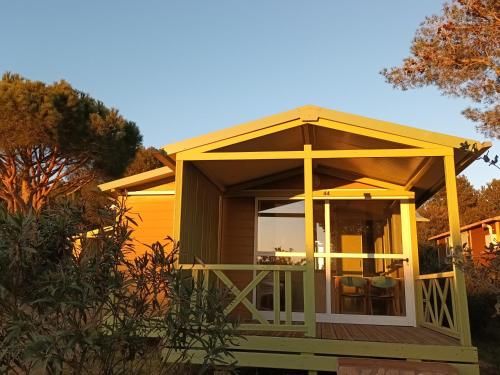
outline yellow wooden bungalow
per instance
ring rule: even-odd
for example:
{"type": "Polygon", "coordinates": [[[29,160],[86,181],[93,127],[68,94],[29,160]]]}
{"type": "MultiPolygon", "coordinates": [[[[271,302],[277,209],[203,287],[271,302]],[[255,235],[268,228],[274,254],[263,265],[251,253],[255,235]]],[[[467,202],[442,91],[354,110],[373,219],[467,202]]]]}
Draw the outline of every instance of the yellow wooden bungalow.
{"type": "Polygon", "coordinates": [[[170,235],[180,242],[180,262],[212,282],[225,287],[233,294],[233,301],[227,305],[225,313],[239,316],[243,338],[231,350],[240,366],[327,371],[336,371],[340,357],[363,358],[452,364],[461,374],[479,374],[477,351],[471,343],[464,277],[460,269],[438,274],[420,275],[419,268],[415,210],[445,185],[447,193],[451,243],[458,246],[461,242],[455,177],[491,145],[313,106],[305,106],[230,128],[165,146],[164,167],[101,185],[100,189],[128,195],[127,205],[143,219],[134,234],[138,242],[152,242],[170,235]]]}

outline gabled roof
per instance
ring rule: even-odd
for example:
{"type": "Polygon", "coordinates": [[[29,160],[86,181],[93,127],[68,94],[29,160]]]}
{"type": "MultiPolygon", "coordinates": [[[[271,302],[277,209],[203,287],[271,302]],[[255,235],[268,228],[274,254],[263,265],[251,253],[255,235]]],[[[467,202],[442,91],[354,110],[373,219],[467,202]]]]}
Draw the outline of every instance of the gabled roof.
{"type": "Polygon", "coordinates": [[[98,186],[101,191],[110,191],[116,189],[125,189],[134,185],[147,183],[157,181],[169,176],[173,175],[173,170],[169,167],[165,166],[141,173],[119,179],[115,180],[102,184],[98,186]]]}
{"type": "Polygon", "coordinates": [[[477,144],[479,148],[490,147],[491,143],[487,142],[483,143],[472,139],[466,139],[462,137],[458,137],[388,122],[328,109],[312,105],[307,105],[257,120],[235,126],[185,140],[164,146],[163,149],[167,154],[172,155],[184,151],[259,130],[296,120],[300,120],[304,123],[313,123],[320,118],[350,125],[356,126],[360,128],[382,132],[415,140],[426,142],[440,146],[460,148],[462,143],[466,141],[470,144],[477,144]]]}
{"type": "MultiPolygon", "coordinates": [[[[483,142],[444,134],[332,110],[312,105],[308,105],[239,125],[164,146],[163,150],[167,153],[165,160],[160,159],[166,167],[100,185],[101,190],[121,189],[142,183],[155,181],[172,174],[178,153],[208,153],[212,151],[218,152],[284,151],[303,150],[304,144],[311,144],[314,150],[357,150],[408,149],[405,157],[393,158],[389,157],[369,158],[344,158],[341,163],[331,159],[317,159],[316,168],[328,168],[402,186],[406,189],[414,191],[417,205],[421,204],[444,186],[444,171],[442,159],[438,157],[412,157],[412,152],[419,148],[432,149],[447,149],[446,152],[453,151],[454,155],[456,174],[460,173],[491,146],[491,142],[483,142]],[[474,146],[474,153],[464,148],[465,144],[474,146]]],[[[227,160],[205,161],[194,161],[193,164],[211,178],[218,186],[229,187],[267,176],[272,176],[302,165],[298,160],[274,160],[236,161],[227,160]]]]}

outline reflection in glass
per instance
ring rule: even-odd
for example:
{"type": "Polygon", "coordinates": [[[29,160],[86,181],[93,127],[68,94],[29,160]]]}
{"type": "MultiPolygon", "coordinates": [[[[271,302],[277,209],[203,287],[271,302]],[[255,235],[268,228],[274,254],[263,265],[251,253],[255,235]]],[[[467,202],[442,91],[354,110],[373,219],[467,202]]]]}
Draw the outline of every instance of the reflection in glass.
{"type": "MultiPolygon", "coordinates": [[[[303,254],[305,250],[305,223],[304,204],[303,200],[292,201],[288,200],[260,200],[258,204],[257,229],[257,245],[256,260],[257,264],[299,265],[305,262],[303,254]],[[294,253],[303,253],[295,256],[294,253]]],[[[273,276],[269,273],[256,288],[256,302],[258,310],[273,310],[273,276]]],[[[303,277],[301,272],[292,272],[292,311],[297,312],[303,312],[303,277]]],[[[281,311],[284,311],[284,273],[280,273],[280,301],[281,311]]]]}
{"type": "Polygon", "coordinates": [[[261,256],[274,256],[276,252],[305,252],[305,235],[304,200],[295,201],[285,200],[260,200],[258,204],[258,219],[257,253],[261,256]]]}

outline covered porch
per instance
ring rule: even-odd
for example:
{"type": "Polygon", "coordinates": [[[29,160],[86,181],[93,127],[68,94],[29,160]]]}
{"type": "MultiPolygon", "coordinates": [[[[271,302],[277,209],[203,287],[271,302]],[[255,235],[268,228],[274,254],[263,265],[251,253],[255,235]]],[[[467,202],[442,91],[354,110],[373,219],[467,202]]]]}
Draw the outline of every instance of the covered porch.
{"type": "Polygon", "coordinates": [[[358,118],[339,121],[307,109],[294,118],[273,124],[180,150],[175,153],[176,185],[175,233],[180,242],[180,262],[207,286],[214,285],[225,288],[231,296],[224,312],[238,319],[240,329],[245,338],[232,349],[242,367],[253,357],[262,366],[305,369],[327,371],[340,356],[352,356],[454,362],[467,373],[474,373],[478,354],[471,346],[464,280],[459,268],[443,274],[419,275],[416,207],[442,187],[446,186],[452,243],[459,247],[460,239],[455,177],[458,169],[463,168],[475,158],[459,147],[458,139],[431,139],[410,128],[384,130],[383,126],[358,118]]]}

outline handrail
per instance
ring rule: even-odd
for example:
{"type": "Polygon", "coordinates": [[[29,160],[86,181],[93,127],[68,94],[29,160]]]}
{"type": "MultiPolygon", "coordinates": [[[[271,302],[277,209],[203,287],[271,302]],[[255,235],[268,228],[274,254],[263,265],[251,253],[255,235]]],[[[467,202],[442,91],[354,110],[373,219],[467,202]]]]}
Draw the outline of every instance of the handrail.
{"type": "MultiPolygon", "coordinates": [[[[408,255],[404,254],[387,254],[367,253],[329,253],[327,257],[334,258],[347,258],[360,259],[358,258],[365,259],[400,259],[408,261],[408,255]]],[[[322,257],[321,253],[315,253],[315,257],[317,257],[316,254],[318,254],[318,257],[322,257]]]]}
{"type": "Polygon", "coordinates": [[[444,272],[429,274],[420,275],[416,277],[416,279],[421,280],[433,279],[442,278],[450,278],[454,277],[454,272],[452,271],[447,271],[449,272],[444,272]]]}
{"type": "Polygon", "coordinates": [[[186,264],[182,264],[182,268],[188,270],[224,270],[259,271],[305,271],[306,268],[305,265],[280,265],[258,264],[198,264],[190,265],[186,264]]]}
{"type": "MultiPolygon", "coordinates": [[[[338,258],[361,259],[400,259],[408,261],[408,256],[404,254],[387,254],[365,253],[323,253],[315,252],[314,255],[315,258],[338,258]]],[[[274,253],[275,256],[284,257],[305,257],[307,253],[303,252],[294,252],[278,251],[274,253]]]]}

